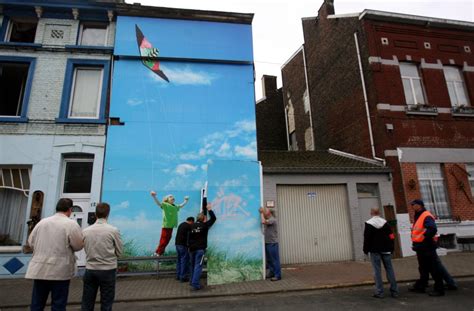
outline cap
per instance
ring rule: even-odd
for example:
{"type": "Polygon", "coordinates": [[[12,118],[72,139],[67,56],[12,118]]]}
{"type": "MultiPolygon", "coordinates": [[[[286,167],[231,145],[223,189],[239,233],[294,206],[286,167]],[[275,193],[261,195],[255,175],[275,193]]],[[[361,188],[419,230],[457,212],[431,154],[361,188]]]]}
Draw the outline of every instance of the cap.
{"type": "Polygon", "coordinates": [[[424,207],[424,203],[423,200],[419,199],[416,199],[410,202],[412,203],[409,204],[414,205],[419,205],[424,207]]]}

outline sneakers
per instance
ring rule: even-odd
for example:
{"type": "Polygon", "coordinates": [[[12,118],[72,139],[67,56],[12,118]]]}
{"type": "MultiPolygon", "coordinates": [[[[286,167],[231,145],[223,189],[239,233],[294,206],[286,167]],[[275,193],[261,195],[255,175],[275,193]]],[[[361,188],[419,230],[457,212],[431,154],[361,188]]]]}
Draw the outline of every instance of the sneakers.
{"type": "Polygon", "coordinates": [[[381,299],[385,297],[384,296],[383,294],[373,294],[372,298],[373,296],[373,298],[377,298],[381,299]]]}
{"type": "Polygon", "coordinates": [[[394,298],[399,298],[400,297],[398,293],[391,293],[391,297],[394,298]]]}

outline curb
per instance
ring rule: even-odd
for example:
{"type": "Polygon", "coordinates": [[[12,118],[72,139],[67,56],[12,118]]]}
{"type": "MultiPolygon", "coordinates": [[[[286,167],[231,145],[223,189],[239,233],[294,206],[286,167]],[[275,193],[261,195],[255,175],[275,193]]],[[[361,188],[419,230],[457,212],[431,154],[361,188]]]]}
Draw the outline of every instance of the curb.
{"type": "MultiPolygon", "coordinates": [[[[113,303],[117,303],[138,302],[161,301],[186,300],[212,298],[232,297],[249,296],[258,296],[282,293],[287,293],[304,292],[322,290],[346,288],[354,288],[373,285],[374,281],[362,281],[364,282],[352,283],[342,283],[327,285],[315,285],[297,288],[285,289],[272,290],[257,292],[244,292],[238,293],[206,294],[199,294],[195,296],[175,296],[147,298],[117,299],[113,303]]],[[[0,310],[3,308],[16,308],[29,307],[29,304],[18,304],[16,305],[0,305],[0,310]]],[[[474,274],[469,275],[453,276],[455,278],[460,279],[473,278],[474,274]]],[[[397,281],[398,284],[408,282],[413,282],[418,279],[405,279],[397,281]]],[[[79,305],[82,303],[76,301],[72,302],[69,302],[68,305],[73,306],[79,305]]],[[[387,285],[387,282],[383,283],[387,285]]],[[[46,305],[50,307],[50,304],[46,305]]]]}

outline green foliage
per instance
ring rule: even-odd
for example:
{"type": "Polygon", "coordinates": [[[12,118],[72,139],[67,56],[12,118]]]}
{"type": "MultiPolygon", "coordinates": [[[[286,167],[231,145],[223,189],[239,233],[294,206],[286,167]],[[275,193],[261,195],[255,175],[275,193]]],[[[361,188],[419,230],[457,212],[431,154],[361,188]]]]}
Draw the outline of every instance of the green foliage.
{"type": "MultiPolygon", "coordinates": [[[[118,269],[123,271],[130,272],[142,272],[157,271],[157,264],[155,260],[150,259],[150,261],[146,261],[134,262],[132,261],[124,263],[120,263],[118,269]]],[[[124,240],[123,254],[122,256],[123,258],[130,257],[151,256],[151,252],[145,250],[137,244],[135,240],[131,239],[129,240],[124,240]]],[[[160,265],[160,271],[176,270],[176,263],[172,262],[161,262],[160,265]]],[[[163,256],[176,256],[176,251],[171,250],[166,252],[163,256]]]]}
{"type": "Polygon", "coordinates": [[[240,255],[232,257],[229,257],[225,251],[221,251],[215,248],[209,248],[206,255],[208,258],[208,284],[213,285],[235,282],[239,282],[257,280],[261,280],[263,276],[263,263],[262,259],[250,258],[244,255],[240,255]]]}

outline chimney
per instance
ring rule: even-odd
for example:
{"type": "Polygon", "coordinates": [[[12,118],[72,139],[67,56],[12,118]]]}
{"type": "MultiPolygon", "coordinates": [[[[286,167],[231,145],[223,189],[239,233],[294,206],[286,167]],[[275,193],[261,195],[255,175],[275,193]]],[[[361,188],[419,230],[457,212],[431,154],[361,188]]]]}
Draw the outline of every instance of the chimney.
{"type": "Polygon", "coordinates": [[[276,76],[264,75],[262,77],[262,94],[264,98],[273,93],[277,91],[277,78],[276,76]]]}
{"type": "Polygon", "coordinates": [[[318,12],[319,20],[326,19],[328,15],[334,15],[335,13],[334,4],[334,0],[324,0],[324,1],[320,8],[318,12]]]}

